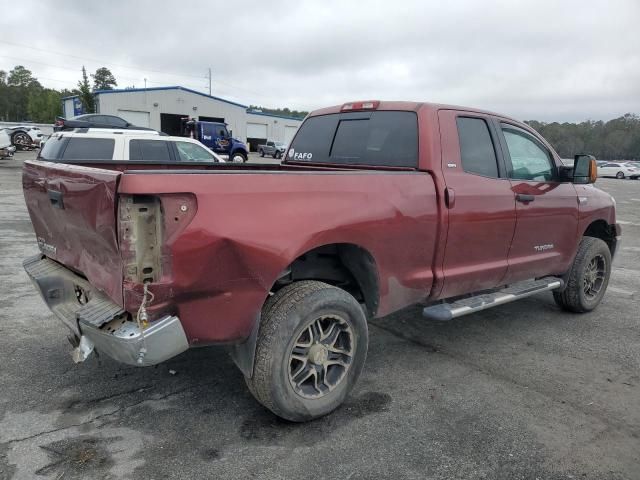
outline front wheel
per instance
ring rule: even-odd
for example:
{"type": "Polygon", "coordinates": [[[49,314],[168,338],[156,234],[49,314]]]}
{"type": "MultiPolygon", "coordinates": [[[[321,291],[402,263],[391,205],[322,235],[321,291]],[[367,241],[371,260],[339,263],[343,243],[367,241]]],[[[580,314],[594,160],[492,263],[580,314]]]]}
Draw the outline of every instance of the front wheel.
{"type": "Polygon", "coordinates": [[[275,156],[274,158],[276,159],[280,159],[282,156],[282,152],[280,151],[276,151],[275,156]]]}
{"type": "Polygon", "coordinates": [[[344,290],[319,281],[299,281],[282,288],[264,304],[257,342],[253,376],[245,379],[251,392],[259,402],[278,416],[291,421],[301,422],[310,420],[329,414],[342,403],[355,384],[365,363],[368,345],[368,332],[365,314],[355,298],[344,290]]]}
{"type": "Polygon", "coordinates": [[[234,152],[231,156],[231,161],[235,163],[243,163],[247,161],[247,157],[244,153],[240,152],[234,152]]]}
{"type": "Polygon", "coordinates": [[[623,179],[625,178],[625,174],[621,171],[617,173],[616,176],[617,179],[623,179]]]}
{"type": "Polygon", "coordinates": [[[13,145],[17,148],[22,150],[27,148],[31,145],[32,141],[28,134],[21,132],[15,132],[12,137],[12,141],[13,145]]]}
{"type": "Polygon", "coordinates": [[[606,291],[611,271],[611,254],[608,246],[602,239],[584,236],[581,242],[567,279],[567,285],[563,291],[553,293],[554,299],[559,306],[565,310],[580,313],[591,311],[599,305],[606,291]]]}

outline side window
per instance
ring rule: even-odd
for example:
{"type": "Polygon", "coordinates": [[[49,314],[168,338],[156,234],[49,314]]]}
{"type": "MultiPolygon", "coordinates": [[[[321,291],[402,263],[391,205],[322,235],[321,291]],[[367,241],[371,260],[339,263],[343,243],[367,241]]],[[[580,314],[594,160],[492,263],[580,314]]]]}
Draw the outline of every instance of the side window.
{"type": "Polygon", "coordinates": [[[123,128],[127,126],[127,122],[124,120],[118,117],[114,116],[104,116],[103,118],[105,119],[105,123],[112,125],[116,127],[123,128]]]}
{"type": "Polygon", "coordinates": [[[274,143],[270,141],[268,141],[267,144],[267,146],[274,146],[274,143]]]}
{"type": "Polygon", "coordinates": [[[204,148],[194,143],[186,142],[176,142],[176,145],[180,161],[207,161],[214,162],[216,158],[209,152],[204,148]]]}
{"type": "Polygon", "coordinates": [[[95,115],[90,118],[84,119],[92,123],[103,125],[108,125],[109,123],[106,117],[101,115],[95,115]]]}
{"type": "Polygon", "coordinates": [[[113,156],[115,141],[114,139],[100,138],[89,138],[71,137],[68,142],[67,147],[64,151],[63,156],[63,160],[112,160],[113,156]]]}
{"type": "Polygon", "coordinates": [[[499,176],[498,171],[497,160],[494,145],[485,119],[466,117],[458,117],[456,121],[458,131],[462,166],[465,172],[496,178],[499,176]]]}
{"type": "Polygon", "coordinates": [[[129,143],[129,160],[138,160],[171,161],[171,158],[169,150],[169,142],[160,140],[131,140],[129,143]]]}
{"type": "Polygon", "coordinates": [[[537,139],[528,133],[520,129],[503,124],[502,129],[510,155],[512,168],[509,177],[515,179],[541,181],[550,181],[554,179],[555,175],[555,168],[552,161],[550,153],[537,139]]]}

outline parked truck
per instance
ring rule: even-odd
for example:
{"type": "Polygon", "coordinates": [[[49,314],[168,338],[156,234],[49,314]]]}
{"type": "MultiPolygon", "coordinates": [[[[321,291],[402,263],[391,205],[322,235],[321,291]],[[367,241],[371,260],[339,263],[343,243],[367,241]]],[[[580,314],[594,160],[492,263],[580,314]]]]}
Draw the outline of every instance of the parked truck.
{"type": "Polygon", "coordinates": [[[266,155],[269,155],[276,159],[282,158],[286,149],[286,144],[279,142],[269,140],[264,144],[260,144],[257,149],[260,156],[263,157],[266,155]]]}
{"type": "Polygon", "coordinates": [[[411,304],[422,303],[424,321],[442,322],[549,290],[559,307],[570,312],[587,312],[596,308],[605,294],[620,234],[613,197],[592,185],[596,178],[595,158],[578,154],[572,167],[564,166],[550,145],[530,127],[503,115],[467,108],[425,103],[372,101],[349,103],[312,112],[301,125],[281,165],[153,165],[113,161],[52,163],[44,161],[25,161],[22,187],[41,253],[24,261],[24,267],[47,305],[72,333],[74,360],[83,361],[93,350],[126,364],[142,366],[160,363],[192,347],[225,344],[255,398],[278,416],[303,422],[329,413],[341,404],[358,379],[366,360],[368,339],[367,320],[391,314],[411,304]]]}
{"type": "Polygon", "coordinates": [[[200,121],[186,117],[181,120],[181,135],[196,139],[212,150],[221,157],[232,162],[243,163],[248,161],[248,149],[245,143],[233,137],[226,124],[221,122],[200,121]]]}

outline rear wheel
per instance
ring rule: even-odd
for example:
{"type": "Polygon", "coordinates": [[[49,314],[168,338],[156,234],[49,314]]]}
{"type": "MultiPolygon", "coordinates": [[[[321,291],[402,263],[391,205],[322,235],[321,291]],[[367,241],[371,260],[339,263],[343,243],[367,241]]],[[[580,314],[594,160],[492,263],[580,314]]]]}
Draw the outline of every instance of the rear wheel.
{"type": "Polygon", "coordinates": [[[616,174],[616,178],[620,179],[624,179],[625,178],[625,174],[621,171],[616,174]]]}
{"type": "Polygon", "coordinates": [[[317,281],[300,281],[284,287],[266,302],[263,311],[257,343],[254,369],[252,378],[246,378],[250,391],[260,403],[277,415],[288,420],[300,422],[314,419],[330,413],[342,403],[357,381],[365,362],[368,342],[368,333],[365,315],[355,298],[342,289],[317,281]]]}
{"type": "Polygon", "coordinates": [[[611,271],[611,254],[608,246],[602,239],[591,237],[583,237],[573,264],[570,271],[564,291],[553,293],[555,302],[565,310],[580,313],[591,311],[599,305],[606,291],[611,271]]]}
{"type": "Polygon", "coordinates": [[[260,157],[264,157],[264,150],[260,149],[259,152],[260,157]]]}

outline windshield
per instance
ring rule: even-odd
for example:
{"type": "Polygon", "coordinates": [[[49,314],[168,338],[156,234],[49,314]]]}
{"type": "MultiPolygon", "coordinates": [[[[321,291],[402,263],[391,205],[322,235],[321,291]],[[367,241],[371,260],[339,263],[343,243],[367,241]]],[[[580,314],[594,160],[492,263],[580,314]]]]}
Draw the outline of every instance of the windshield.
{"type": "Polygon", "coordinates": [[[333,114],[310,117],[302,124],[287,153],[287,160],[342,164],[418,168],[418,147],[417,116],[415,112],[401,111],[364,111],[333,114]]]}

